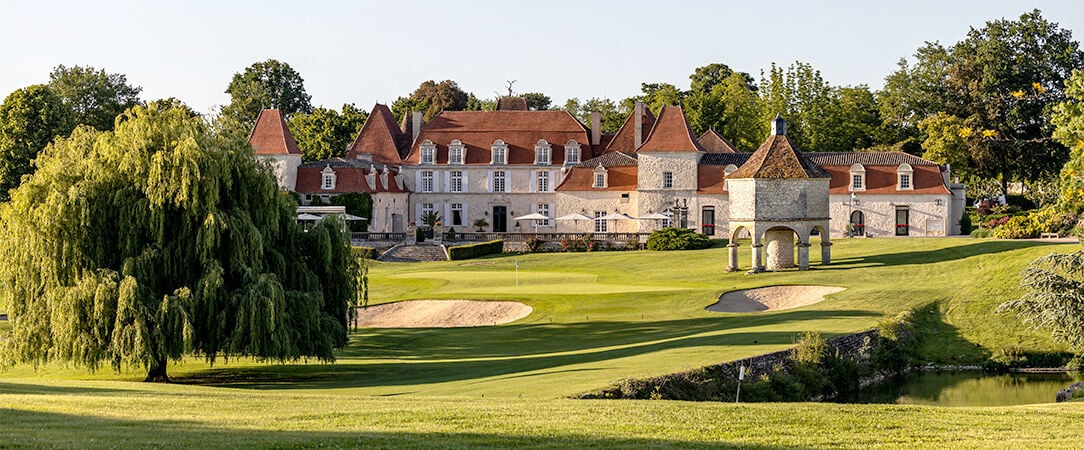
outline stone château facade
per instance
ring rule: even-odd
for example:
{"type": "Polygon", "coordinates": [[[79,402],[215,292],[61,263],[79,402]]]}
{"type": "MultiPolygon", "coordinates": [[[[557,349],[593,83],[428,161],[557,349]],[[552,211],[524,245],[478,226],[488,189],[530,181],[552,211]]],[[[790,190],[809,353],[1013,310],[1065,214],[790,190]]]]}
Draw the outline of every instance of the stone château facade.
{"type": "MultiPolygon", "coordinates": [[[[631,220],[538,221],[539,232],[648,232],[664,226],[690,227],[711,236],[731,237],[741,229],[761,229],[743,221],[772,213],[786,215],[802,193],[790,188],[763,189],[773,182],[746,176],[753,166],[771,165],[787,152],[742,153],[713,130],[695,138],[680,107],[664,106],[657,117],[639,103],[615,135],[601,133],[598,113],[587,127],[565,111],[525,111],[506,101],[495,111],[444,111],[423,124],[421,113],[413,113],[397,124],[388,106],[377,104],[344,157],[301,164],[298,148],[277,110],[262,113],[250,138],[257,156],[272,163],[282,186],[298,193],[303,204],[349,192],[369,192],[374,203],[370,232],[401,232],[431,210],[443,217],[443,226],[473,232],[478,222],[486,232],[532,232],[536,225],[513,219],[534,212],[553,218],[575,213],[597,218],[616,213],[635,218],[631,220]],[[749,217],[735,194],[756,191],[756,217],[749,217]]],[[[805,206],[817,223],[793,227],[800,244],[808,240],[809,229],[819,228],[823,236],[941,236],[957,234],[965,200],[963,186],[950,182],[949,168],[905,153],[800,153],[818,188],[827,191],[827,198],[805,206]]],[[[765,144],[787,141],[784,134],[769,136],[765,144]]]]}

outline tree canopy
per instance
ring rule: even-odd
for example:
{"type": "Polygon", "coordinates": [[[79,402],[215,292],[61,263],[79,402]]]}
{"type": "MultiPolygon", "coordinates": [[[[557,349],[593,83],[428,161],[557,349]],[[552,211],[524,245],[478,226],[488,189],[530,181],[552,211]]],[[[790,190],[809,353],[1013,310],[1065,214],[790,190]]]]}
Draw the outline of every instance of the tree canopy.
{"type": "Polygon", "coordinates": [[[225,92],[231,96],[231,103],[222,109],[221,114],[235,123],[240,129],[251,130],[261,110],[266,109],[278,109],[287,119],[296,113],[312,113],[311,97],[305,90],[303,78],[289,64],[272,59],[254,63],[241,72],[234,75],[225,92]]]}
{"type": "Polygon", "coordinates": [[[49,86],[72,111],[74,124],[82,124],[91,126],[99,130],[113,130],[115,118],[129,108],[140,103],[139,94],[143,88],[129,85],[125,75],[108,73],[103,69],[99,69],[89,66],[69,66],[59,65],[51,72],[49,86]]]}
{"type": "Polygon", "coordinates": [[[467,110],[470,95],[459,88],[458,84],[451,80],[445,80],[438,83],[432,80],[424,81],[409,97],[400,97],[392,104],[391,109],[396,118],[400,119],[412,111],[423,111],[423,120],[427,121],[434,117],[442,111],[460,111],[467,110]]]}
{"type": "Polygon", "coordinates": [[[189,353],[213,361],[221,357],[251,356],[259,360],[284,361],[307,356],[333,361],[333,348],[345,346],[348,309],[355,296],[350,250],[337,224],[328,222],[302,233],[294,220],[296,203],[290,195],[280,191],[268,167],[257,162],[243,139],[213,132],[205,122],[181,109],[136,106],[118,118],[116,131],[106,133],[83,126],[46,148],[38,159],[39,170],[13,192],[11,202],[0,206],[0,307],[9,312],[12,329],[2,345],[5,363],[40,363],[57,360],[95,369],[102,365],[148,369],[148,380],[167,380],[166,364],[189,353]]]}
{"type": "Polygon", "coordinates": [[[346,153],[346,149],[355,139],[368,115],[366,111],[359,109],[352,104],[343,104],[341,113],[332,109],[321,107],[316,108],[310,113],[297,113],[290,117],[288,124],[290,130],[303,153],[303,160],[308,161],[320,160],[334,157],[343,157],[346,153]]]}
{"type": "Polygon", "coordinates": [[[1055,106],[1052,121],[1056,127],[1054,136],[1057,140],[1071,149],[1070,157],[1063,167],[1060,174],[1060,202],[1064,209],[1075,212],[1084,212],[1084,71],[1075,71],[1066,84],[1066,93],[1067,99],[1055,106]]]}
{"type": "Polygon", "coordinates": [[[69,135],[73,127],[71,111],[63,102],[61,98],[45,85],[35,85],[12,92],[0,107],[0,203],[9,199],[9,191],[18,186],[23,176],[33,173],[31,162],[47,144],[57,137],[69,135]]]}

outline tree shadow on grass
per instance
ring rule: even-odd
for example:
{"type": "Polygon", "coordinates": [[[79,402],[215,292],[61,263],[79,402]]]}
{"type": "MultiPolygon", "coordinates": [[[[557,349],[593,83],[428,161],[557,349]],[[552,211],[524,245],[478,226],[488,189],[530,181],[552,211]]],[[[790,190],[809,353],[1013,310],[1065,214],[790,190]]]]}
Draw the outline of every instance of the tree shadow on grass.
{"type": "Polygon", "coordinates": [[[990,355],[989,350],[961,336],[958,328],[945,322],[938,302],[932,302],[915,309],[913,319],[915,330],[919,337],[918,348],[918,356],[920,360],[933,362],[939,364],[980,364],[988,359],[990,355]]]}
{"type": "MultiPolygon", "coordinates": [[[[334,364],[304,365],[284,365],[213,369],[175,378],[175,382],[254,389],[321,389],[389,386],[414,386],[459,381],[492,378],[521,378],[564,372],[594,371],[599,369],[574,366],[628,358],[650,353],[676,349],[711,346],[758,346],[787,345],[795,342],[796,331],[736,332],[704,336],[701,332],[724,329],[728,326],[701,327],[710,318],[667,321],[660,323],[601,322],[545,325],[525,325],[519,333],[512,327],[507,327],[509,338],[526,340],[511,345],[524,347],[532,351],[530,355],[503,354],[490,356],[496,359],[449,359],[441,354],[442,349],[425,347],[417,354],[410,359],[382,357],[372,363],[341,362],[334,364]],[[599,330],[604,333],[622,330],[629,335],[614,339],[594,341],[594,345],[579,343],[571,354],[569,349],[530,342],[538,338],[529,336],[533,330],[554,339],[558,336],[574,341],[599,330]]],[[[879,314],[864,311],[797,311],[785,315],[790,322],[836,317],[875,316],[879,314]]],[[[395,343],[390,341],[383,344],[394,347],[395,343]]],[[[447,342],[454,342],[452,337],[446,337],[447,342]]],[[[463,335],[475,340],[480,337],[463,335]]],[[[735,323],[730,327],[746,326],[735,323]]]]}
{"type": "Polygon", "coordinates": [[[73,394],[82,395],[110,395],[127,394],[141,391],[133,389],[105,388],[94,387],[72,386],[69,385],[61,386],[15,383],[0,381],[0,395],[5,394],[59,395],[73,394]]]}
{"type": "MultiPolygon", "coordinates": [[[[214,427],[202,422],[181,420],[135,420],[0,408],[0,442],[4,446],[46,448],[141,448],[164,447],[213,448],[281,448],[286,447],[325,448],[566,448],[688,448],[709,447],[778,448],[715,440],[708,443],[671,439],[626,437],[606,437],[579,433],[535,435],[486,434],[475,432],[367,432],[255,430],[214,427]]],[[[449,412],[448,417],[457,415],[449,412]]]]}
{"type": "Polygon", "coordinates": [[[886,266],[913,265],[945,262],[959,260],[981,255],[990,254],[1039,246],[1064,245],[1064,243],[1052,243],[1033,241],[1011,240],[991,240],[925,251],[911,251],[879,254],[867,256],[838,259],[828,266],[812,266],[818,270],[839,270],[850,269],[849,265],[886,266]]]}

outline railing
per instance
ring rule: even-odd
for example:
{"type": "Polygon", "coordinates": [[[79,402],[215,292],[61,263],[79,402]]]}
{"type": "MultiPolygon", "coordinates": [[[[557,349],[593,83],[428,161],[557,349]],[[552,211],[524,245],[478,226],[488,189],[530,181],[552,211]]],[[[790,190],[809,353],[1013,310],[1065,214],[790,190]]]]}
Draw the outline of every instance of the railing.
{"type": "Polygon", "coordinates": [[[391,232],[353,232],[351,235],[351,239],[355,241],[394,241],[396,242],[406,240],[406,233],[401,232],[397,233],[391,232]]]}
{"type": "Polygon", "coordinates": [[[482,232],[460,232],[450,233],[444,232],[443,237],[444,241],[453,242],[481,242],[495,240],[502,240],[508,242],[522,242],[529,238],[533,238],[548,242],[559,242],[564,239],[581,239],[585,236],[589,236],[596,241],[625,242],[631,239],[640,240],[646,239],[651,233],[548,233],[544,232],[536,233],[504,233],[482,232]]]}

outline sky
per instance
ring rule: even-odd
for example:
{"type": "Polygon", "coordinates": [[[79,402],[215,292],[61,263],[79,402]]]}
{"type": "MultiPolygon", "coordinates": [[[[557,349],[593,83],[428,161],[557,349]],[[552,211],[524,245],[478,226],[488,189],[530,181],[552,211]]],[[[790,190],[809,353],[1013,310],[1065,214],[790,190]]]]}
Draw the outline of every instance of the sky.
{"type": "Polygon", "coordinates": [[[969,29],[1000,18],[1014,19],[1037,7],[1048,20],[1074,32],[1076,40],[1084,38],[1084,8],[1078,0],[1060,1],[740,1],[473,1],[240,1],[218,0],[158,1],[1,1],[0,10],[0,96],[32,84],[48,82],[48,75],[56,65],[87,65],[126,75],[129,83],[143,88],[142,99],[177,97],[199,111],[208,113],[230,101],[225,89],[233,75],[253,63],[273,58],[287,63],[300,73],[314,105],[335,108],[349,102],[369,111],[374,102],[389,103],[412,92],[422,81],[451,79],[480,98],[494,98],[513,79],[515,92],[543,92],[560,105],[568,98],[606,97],[618,100],[639,94],[641,82],[665,82],[687,89],[694,68],[719,61],[758,78],[774,62],[785,67],[796,60],[811,64],[833,85],[866,84],[878,90],[901,58],[909,57],[928,40],[950,45],[964,38],[969,29]]]}

